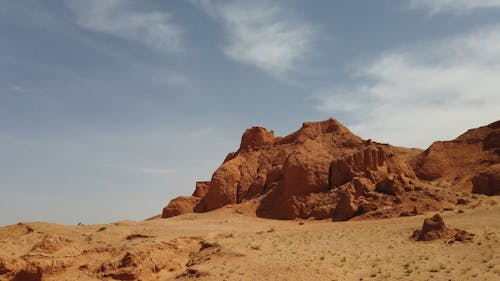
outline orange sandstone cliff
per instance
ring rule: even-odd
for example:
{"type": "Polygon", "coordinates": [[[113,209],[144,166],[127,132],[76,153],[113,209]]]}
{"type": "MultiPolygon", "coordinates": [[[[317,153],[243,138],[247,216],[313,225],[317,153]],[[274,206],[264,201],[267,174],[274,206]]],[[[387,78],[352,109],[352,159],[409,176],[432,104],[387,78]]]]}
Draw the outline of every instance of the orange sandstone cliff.
{"type": "Polygon", "coordinates": [[[276,137],[273,132],[261,127],[253,127],[246,130],[242,137],[239,150],[228,154],[222,165],[216,170],[209,182],[198,182],[193,196],[182,196],[174,199],[163,209],[162,218],[170,217],[191,212],[206,212],[232,204],[247,204],[253,208],[257,216],[269,218],[285,219],[306,218],[345,220],[353,218],[385,217],[413,215],[426,211],[453,208],[454,204],[468,204],[467,195],[472,192],[490,195],[500,194],[500,121],[469,131],[452,141],[437,141],[426,150],[403,148],[361,139],[336,120],[329,119],[321,122],[307,122],[297,131],[285,137],[276,137]]]}

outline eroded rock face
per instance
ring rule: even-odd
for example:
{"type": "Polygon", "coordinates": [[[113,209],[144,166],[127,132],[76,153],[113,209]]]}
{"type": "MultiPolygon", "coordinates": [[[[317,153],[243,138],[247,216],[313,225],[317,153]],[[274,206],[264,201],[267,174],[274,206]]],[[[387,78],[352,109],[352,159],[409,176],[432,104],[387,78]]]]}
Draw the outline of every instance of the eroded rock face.
{"type": "Polygon", "coordinates": [[[490,195],[500,195],[500,165],[493,165],[488,170],[482,171],[476,174],[472,179],[473,188],[472,192],[481,194],[490,195]]]}
{"type": "Polygon", "coordinates": [[[192,196],[200,198],[204,197],[208,191],[209,185],[210,187],[210,182],[208,181],[197,181],[196,184],[195,190],[192,195],[192,196]]]}
{"type": "Polygon", "coordinates": [[[170,201],[170,203],[163,209],[161,217],[163,218],[167,218],[187,213],[191,213],[193,212],[195,207],[199,202],[200,198],[192,196],[180,196],[170,201]]]}
{"type": "Polygon", "coordinates": [[[357,151],[349,156],[333,161],[330,167],[330,178],[329,187],[334,188],[351,181],[355,176],[359,176],[361,174],[365,177],[371,176],[370,172],[374,171],[383,170],[387,171],[386,162],[386,154],[382,148],[369,147],[362,150],[357,151]]]}
{"type": "Polygon", "coordinates": [[[165,209],[169,216],[187,212],[206,212],[232,204],[238,204],[252,201],[257,215],[263,217],[281,219],[307,218],[345,220],[358,216],[363,218],[411,215],[427,211],[434,211],[453,207],[461,195],[457,193],[438,194],[441,188],[450,188],[456,191],[470,193],[474,187],[475,192],[487,194],[498,194],[498,169],[493,166],[500,163],[498,141],[500,121],[481,128],[471,130],[452,141],[435,143],[425,151],[391,146],[359,138],[336,120],[330,119],[322,122],[307,122],[297,131],[285,137],[276,137],[273,132],[260,127],[252,127],[244,132],[239,150],[228,154],[223,163],[214,173],[209,182],[198,182],[192,198],[176,198],[165,209]]]}
{"type": "Polygon", "coordinates": [[[411,185],[407,179],[402,176],[393,174],[392,174],[379,181],[376,185],[376,191],[386,194],[391,195],[400,195],[404,193],[413,189],[412,185],[411,185]]]}
{"type": "MultiPolygon", "coordinates": [[[[500,120],[489,125],[474,129],[469,130],[454,140],[450,141],[439,141],[434,143],[415,160],[414,170],[419,178],[430,181],[445,183],[451,186],[455,190],[471,193],[473,186],[472,178],[476,176],[480,171],[488,170],[491,165],[500,164],[500,120]]],[[[494,172],[498,173],[498,169],[494,172]]]]}
{"type": "MultiPolygon", "coordinates": [[[[275,137],[273,133],[261,127],[253,127],[245,131],[238,151],[227,156],[223,164],[215,171],[210,182],[198,184],[194,195],[199,195],[201,189],[205,193],[198,204],[194,208],[194,212],[205,212],[231,204],[241,203],[250,200],[260,200],[256,211],[259,216],[283,219],[305,218],[312,217],[323,219],[332,217],[339,204],[345,203],[345,197],[337,193],[341,190],[349,190],[353,197],[350,204],[357,204],[352,201],[367,192],[374,191],[376,183],[392,173],[398,173],[411,177],[415,176],[406,164],[401,164],[400,155],[407,153],[391,146],[363,140],[353,134],[336,120],[331,119],[321,122],[307,122],[296,132],[284,137],[275,137]]],[[[357,211],[357,206],[352,206],[353,212],[357,211]]],[[[346,216],[343,220],[351,218],[353,214],[346,216]]],[[[341,217],[337,211],[337,220],[341,217]]]]}
{"type": "Polygon", "coordinates": [[[354,201],[354,196],[348,190],[344,190],[338,193],[338,202],[336,206],[335,210],[333,214],[333,220],[338,221],[345,221],[351,219],[355,214],[358,208],[354,201]]]}
{"type": "Polygon", "coordinates": [[[240,148],[241,149],[257,148],[259,147],[273,145],[275,138],[273,131],[268,131],[264,128],[260,127],[253,127],[246,130],[242,137],[240,148]]]}
{"type": "Polygon", "coordinates": [[[285,137],[274,137],[273,133],[259,127],[254,127],[246,131],[242,138],[241,147],[236,153],[229,154],[224,163],[217,169],[213,175],[206,195],[202,198],[195,211],[200,212],[209,211],[230,204],[240,203],[264,196],[259,212],[262,216],[287,219],[310,216],[310,206],[304,201],[307,194],[328,191],[329,171],[332,160],[346,152],[353,151],[364,142],[335,120],[331,119],[323,122],[312,122],[304,123],[301,129],[294,133],[285,137]],[[265,203],[272,200],[272,204],[265,203]]]}

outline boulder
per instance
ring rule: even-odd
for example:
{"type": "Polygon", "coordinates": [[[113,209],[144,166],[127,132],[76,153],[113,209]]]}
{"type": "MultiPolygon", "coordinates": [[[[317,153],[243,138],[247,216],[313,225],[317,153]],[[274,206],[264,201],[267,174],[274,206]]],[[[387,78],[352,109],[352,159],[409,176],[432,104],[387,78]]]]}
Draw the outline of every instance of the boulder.
{"type": "Polygon", "coordinates": [[[353,218],[357,210],[357,207],[354,201],[354,197],[348,190],[344,190],[339,192],[338,197],[338,201],[337,205],[333,214],[333,220],[336,221],[345,221],[350,219],[353,218]]]}
{"type": "Polygon", "coordinates": [[[187,213],[192,213],[195,207],[198,203],[200,199],[198,197],[190,196],[182,196],[175,198],[169,202],[169,204],[165,207],[163,209],[161,217],[163,218],[167,218],[187,213]]]}
{"type": "Polygon", "coordinates": [[[391,174],[393,175],[389,175],[381,181],[376,184],[375,189],[378,192],[390,195],[399,195],[405,192],[406,183],[402,176],[391,174]]]}
{"type": "Polygon", "coordinates": [[[364,200],[358,204],[358,213],[361,214],[367,213],[371,211],[377,210],[378,208],[377,204],[375,202],[371,202],[364,200]]]}

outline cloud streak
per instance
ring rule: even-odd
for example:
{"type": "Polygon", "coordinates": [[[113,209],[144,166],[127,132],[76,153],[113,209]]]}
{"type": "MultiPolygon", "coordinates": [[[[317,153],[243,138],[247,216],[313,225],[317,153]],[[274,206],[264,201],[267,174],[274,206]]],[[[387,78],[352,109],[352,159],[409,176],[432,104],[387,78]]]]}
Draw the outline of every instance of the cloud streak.
{"type": "Polygon", "coordinates": [[[500,8],[500,0],[410,0],[410,6],[413,8],[420,8],[429,9],[433,13],[440,13],[450,11],[462,12],[482,8],[500,8]]]}
{"type": "Polygon", "coordinates": [[[330,114],[346,114],[357,115],[359,119],[352,129],[364,136],[401,145],[425,147],[436,139],[450,139],[455,137],[467,128],[483,125],[499,118],[500,100],[500,80],[497,76],[500,72],[500,26],[492,26],[468,34],[386,53],[367,65],[362,65],[354,75],[358,82],[358,86],[346,89],[334,88],[321,92],[317,109],[330,114]]]}
{"type": "Polygon", "coordinates": [[[141,11],[130,7],[132,2],[125,0],[89,0],[87,1],[70,1],[66,2],[68,6],[76,15],[76,23],[82,27],[94,31],[137,42],[160,51],[178,51],[180,48],[180,40],[182,32],[181,27],[172,22],[170,14],[166,12],[152,11],[141,11]]]}
{"type": "Polygon", "coordinates": [[[297,67],[298,62],[303,59],[311,45],[314,32],[314,27],[298,19],[289,11],[265,2],[246,2],[240,1],[221,4],[209,1],[190,1],[209,15],[222,23],[229,37],[228,43],[223,50],[224,54],[229,58],[235,61],[256,67],[274,76],[281,76],[297,67]]]}

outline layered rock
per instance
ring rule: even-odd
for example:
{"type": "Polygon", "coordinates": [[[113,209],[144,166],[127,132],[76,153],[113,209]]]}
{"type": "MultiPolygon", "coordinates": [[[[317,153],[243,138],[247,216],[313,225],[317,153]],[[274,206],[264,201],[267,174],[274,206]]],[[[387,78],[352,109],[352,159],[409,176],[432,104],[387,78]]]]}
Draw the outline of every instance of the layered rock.
{"type": "MultiPolygon", "coordinates": [[[[415,160],[414,170],[419,178],[432,182],[438,185],[446,185],[451,187],[456,190],[470,193],[473,189],[473,183],[472,179],[476,177],[476,182],[482,181],[480,173],[489,169],[492,165],[500,163],[500,120],[489,125],[474,129],[469,130],[454,140],[450,141],[439,141],[434,143],[415,160]]],[[[498,176],[498,169],[491,171],[498,176]]],[[[483,188],[475,188],[475,190],[483,190],[483,188]]],[[[479,184],[484,187],[484,182],[479,184]]]]}
{"type": "Polygon", "coordinates": [[[285,137],[276,137],[273,132],[261,127],[253,127],[244,131],[239,150],[228,154],[223,163],[214,173],[209,182],[198,182],[193,197],[175,198],[164,210],[164,217],[190,212],[206,212],[232,204],[238,204],[252,201],[257,215],[262,217],[282,219],[307,218],[343,220],[359,217],[412,215],[425,211],[451,208],[463,196],[457,192],[438,194],[441,188],[451,186],[457,191],[471,192],[474,185],[474,192],[497,195],[498,171],[493,165],[499,162],[498,134],[500,122],[469,131],[453,141],[435,143],[425,151],[391,146],[359,138],[336,120],[330,119],[322,122],[307,122],[297,131],[285,137]]]}
{"type": "Polygon", "coordinates": [[[472,179],[472,183],[473,187],[472,192],[481,194],[490,195],[500,195],[500,165],[493,165],[485,170],[478,172],[472,179]]]}
{"type": "Polygon", "coordinates": [[[303,217],[305,211],[300,200],[311,193],[328,191],[328,170],[333,159],[363,143],[361,139],[353,134],[336,120],[331,119],[323,122],[312,122],[304,123],[301,129],[294,133],[285,137],[274,137],[273,133],[259,127],[254,127],[246,131],[242,138],[240,148],[236,153],[229,154],[224,163],[213,174],[207,194],[200,202],[195,211],[209,211],[230,204],[239,203],[259,197],[265,196],[258,212],[264,216],[270,217],[287,218],[303,217]],[[274,199],[275,193],[280,195],[274,199]],[[272,204],[265,203],[272,200],[272,204]]]}

